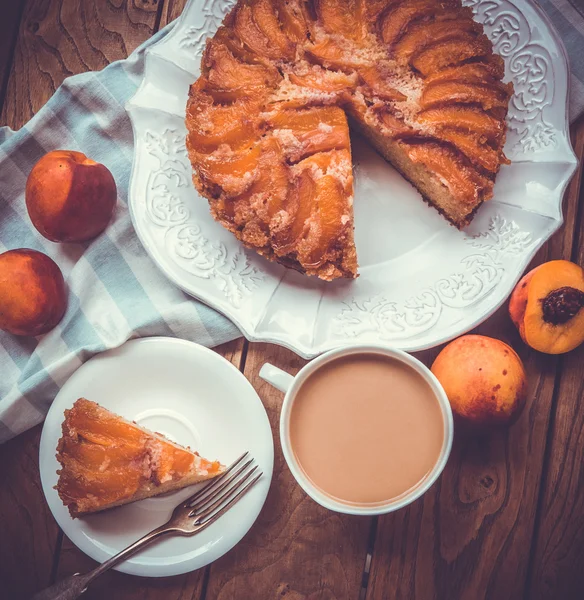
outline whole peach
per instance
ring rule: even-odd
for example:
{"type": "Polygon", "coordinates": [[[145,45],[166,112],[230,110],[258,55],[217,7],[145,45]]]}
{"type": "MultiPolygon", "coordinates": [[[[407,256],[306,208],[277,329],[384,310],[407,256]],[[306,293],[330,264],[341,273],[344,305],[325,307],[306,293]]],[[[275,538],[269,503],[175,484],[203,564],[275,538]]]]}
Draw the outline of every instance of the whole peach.
{"type": "Polygon", "coordinates": [[[67,306],[67,296],[62,272],[55,262],[48,256],[38,251],[27,249],[15,249],[0,254],[0,329],[20,336],[34,336],[46,333],[55,327],[63,316],[67,306]]]}
{"type": "Polygon", "coordinates": [[[48,153],[37,162],[28,176],[25,194],[26,204],[32,223],[43,236],[54,242],[78,242],[90,240],[100,234],[106,227],[111,219],[116,202],[117,192],[115,181],[107,167],[88,158],[81,152],[59,150],[48,153]]]}
{"type": "Polygon", "coordinates": [[[467,335],[454,340],[443,349],[434,362],[431,369],[442,385],[447,395],[454,413],[463,419],[476,425],[503,424],[513,422],[521,412],[526,400],[526,376],[522,361],[512,348],[500,340],[478,335],[467,335]]]}

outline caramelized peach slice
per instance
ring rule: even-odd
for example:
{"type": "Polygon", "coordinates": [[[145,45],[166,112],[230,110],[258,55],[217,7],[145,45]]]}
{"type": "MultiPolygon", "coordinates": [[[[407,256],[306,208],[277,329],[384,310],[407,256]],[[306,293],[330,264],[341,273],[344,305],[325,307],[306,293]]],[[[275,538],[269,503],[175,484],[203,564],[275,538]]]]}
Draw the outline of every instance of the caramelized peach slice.
{"type": "Polygon", "coordinates": [[[369,23],[377,23],[380,16],[391,4],[396,2],[398,0],[369,0],[364,3],[366,18],[369,23]]]}
{"type": "Polygon", "coordinates": [[[431,172],[449,189],[450,193],[462,203],[474,204],[482,198],[483,190],[489,187],[489,181],[481,176],[473,169],[464,165],[454,151],[434,142],[415,142],[411,143],[403,141],[399,143],[412,161],[421,163],[431,172]]]}
{"type": "Polygon", "coordinates": [[[266,225],[273,215],[281,209],[287,195],[289,178],[289,168],[285,163],[282,149],[278,141],[274,138],[266,138],[261,145],[261,152],[258,162],[258,175],[254,182],[247,192],[236,200],[255,203],[254,210],[266,225]]]}
{"type": "Polygon", "coordinates": [[[283,145],[286,155],[291,162],[296,162],[311,154],[334,149],[346,148],[350,146],[348,127],[344,112],[339,107],[316,107],[304,110],[283,110],[269,117],[269,123],[276,133],[283,145]],[[277,130],[283,132],[278,135],[277,130]]]}
{"type": "MultiPolygon", "coordinates": [[[[73,460],[85,465],[90,469],[98,471],[105,468],[109,468],[114,469],[126,465],[132,461],[138,461],[145,456],[144,447],[136,445],[121,443],[114,448],[110,445],[106,446],[101,444],[93,443],[77,443],[68,438],[62,442],[60,450],[73,460]]],[[[82,440],[88,440],[81,435],[82,440]]]]}
{"type": "Polygon", "coordinates": [[[162,451],[155,462],[155,468],[153,469],[152,478],[155,483],[160,484],[186,475],[193,465],[194,459],[193,455],[189,452],[185,450],[168,443],[161,442],[162,451]]]}
{"type": "Polygon", "coordinates": [[[273,248],[277,256],[284,257],[296,251],[299,244],[303,238],[315,206],[315,194],[316,186],[308,169],[302,171],[293,181],[286,202],[284,212],[285,217],[281,217],[278,223],[273,225],[272,234],[273,248]]]}
{"type": "Polygon", "coordinates": [[[412,66],[424,76],[434,73],[446,67],[458,64],[470,59],[488,56],[491,51],[491,45],[487,37],[483,35],[476,37],[472,33],[463,34],[456,37],[437,42],[423,50],[411,60],[412,66]]]}
{"type": "Polygon", "coordinates": [[[80,464],[76,464],[68,470],[68,475],[60,476],[59,491],[61,497],[70,498],[79,505],[80,510],[84,509],[84,498],[91,496],[99,498],[101,504],[107,504],[131,497],[136,493],[142,479],[142,472],[138,465],[133,469],[108,469],[102,472],[88,469],[80,464]]]}
{"type": "Polygon", "coordinates": [[[431,125],[437,127],[457,129],[482,135],[491,141],[501,139],[504,133],[504,126],[503,122],[489,115],[483,111],[469,107],[459,106],[446,106],[441,108],[428,109],[420,112],[417,116],[417,120],[421,123],[431,125]]]}
{"type": "Polygon", "coordinates": [[[241,100],[228,105],[215,104],[211,96],[205,92],[197,90],[193,84],[190,93],[187,108],[186,120],[189,132],[188,137],[189,147],[198,152],[205,153],[214,151],[222,144],[227,144],[235,150],[251,143],[258,135],[257,116],[259,109],[258,103],[251,100],[241,100]]]}
{"type": "Polygon", "coordinates": [[[481,83],[485,84],[497,81],[499,78],[493,70],[489,63],[479,62],[471,62],[448,67],[434,73],[431,73],[425,77],[424,81],[426,85],[439,81],[461,81],[466,82],[481,83]]]}
{"type": "Polygon", "coordinates": [[[484,169],[492,173],[496,173],[499,169],[501,160],[500,152],[485,144],[481,143],[477,137],[452,129],[443,129],[434,136],[450,143],[465,155],[474,165],[478,165],[484,169]]]}
{"type": "Polygon", "coordinates": [[[337,71],[333,71],[314,65],[311,69],[302,74],[290,73],[289,78],[292,83],[299,86],[304,87],[323,92],[330,93],[348,92],[355,88],[356,82],[356,76],[337,71]]]}
{"type": "Polygon", "coordinates": [[[252,7],[253,18],[258,27],[272,45],[278,48],[281,59],[293,59],[295,52],[295,44],[282,32],[274,4],[271,0],[254,0],[252,7]]]}
{"type": "Polygon", "coordinates": [[[456,103],[469,104],[467,103],[479,104],[486,110],[499,107],[506,109],[509,95],[507,89],[504,85],[485,85],[470,83],[447,81],[445,82],[437,82],[426,87],[423,92],[420,103],[423,109],[431,107],[440,104],[449,104],[456,103]]]}
{"type": "Polygon", "coordinates": [[[391,107],[385,106],[381,106],[374,109],[374,113],[375,113],[386,130],[385,134],[395,138],[414,134],[414,130],[397,117],[392,111],[391,107]]]}
{"type": "Polygon", "coordinates": [[[234,20],[234,31],[239,38],[250,51],[260,56],[275,60],[282,58],[281,49],[272,42],[258,26],[255,22],[252,7],[247,4],[242,4],[236,6],[234,20]]]}
{"type": "Polygon", "coordinates": [[[262,63],[268,66],[272,66],[267,59],[256,54],[248,49],[236,35],[231,27],[221,26],[218,30],[213,38],[213,40],[226,47],[236,59],[244,63],[254,64],[255,63],[262,63]]]}
{"type": "Polygon", "coordinates": [[[130,446],[134,445],[139,446],[142,442],[144,435],[139,429],[121,421],[116,418],[109,418],[96,409],[91,403],[85,402],[82,411],[78,406],[68,412],[68,426],[79,436],[93,443],[106,446],[110,446],[118,443],[119,441],[130,446]]]}
{"type": "Polygon", "coordinates": [[[397,57],[407,62],[412,56],[421,51],[431,44],[464,34],[478,31],[480,26],[471,19],[458,19],[453,21],[447,20],[440,20],[429,23],[423,22],[412,25],[395,46],[394,51],[397,57]]]}
{"type": "Polygon", "coordinates": [[[306,19],[303,0],[277,0],[278,12],[283,31],[292,40],[298,42],[305,41],[308,37],[309,30],[306,19]]]}
{"type": "Polygon", "coordinates": [[[360,0],[314,0],[317,16],[325,31],[334,34],[340,34],[352,39],[360,39],[363,34],[362,27],[363,21],[360,0]]]}
{"type": "Polygon", "coordinates": [[[311,60],[326,67],[349,72],[353,71],[363,64],[360,61],[356,60],[336,41],[329,37],[327,37],[315,44],[305,46],[306,56],[311,60]]]}
{"type": "Polygon", "coordinates": [[[265,92],[266,88],[270,88],[275,85],[279,77],[277,71],[264,65],[257,64],[253,65],[240,63],[226,47],[212,40],[207,46],[204,58],[204,63],[207,69],[207,78],[208,86],[214,97],[224,100],[235,100],[242,96],[255,96],[265,92]]]}
{"type": "Polygon", "coordinates": [[[396,42],[407,29],[411,22],[419,19],[432,17],[440,10],[441,6],[434,0],[413,0],[408,2],[403,2],[395,6],[390,6],[382,18],[380,26],[381,37],[384,42],[391,45],[396,42]]]}
{"type": "Polygon", "coordinates": [[[329,251],[347,228],[349,215],[344,223],[342,218],[348,212],[347,201],[342,186],[336,178],[330,175],[326,175],[316,180],[315,193],[316,213],[309,223],[309,228],[306,236],[298,246],[297,256],[299,261],[304,267],[313,269],[321,266],[329,259],[328,255],[329,251]]]}
{"type": "Polygon", "coordinates": [[[383,100],[400,101],[406,100],[406,96],[394,88],[391,87],[387,81],[387,75],[382,67],[375,65],[371,65],[371,66],[359,68],[358,73],[367,85],[371,94],[383,100]]]}
{"type": "Polygon", "coordinates": [[[260,146],[256,145],[249,149],[237,152],[219,150],[212,154],[198,155],[198,175],[207,186],[218,186],[228,195],[236,196],[241,194],[251,186],[257,175],[257,169],[260,152],[260,146]]]}

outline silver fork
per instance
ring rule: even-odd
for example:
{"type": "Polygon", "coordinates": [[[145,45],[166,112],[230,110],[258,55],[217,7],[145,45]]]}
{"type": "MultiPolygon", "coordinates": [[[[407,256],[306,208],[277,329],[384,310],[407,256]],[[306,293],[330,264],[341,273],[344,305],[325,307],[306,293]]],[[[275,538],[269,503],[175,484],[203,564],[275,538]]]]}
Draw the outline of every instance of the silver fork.
{"type": "Polygon", "coordinates": [[[263,476],[256,466],[252,466],[254,458],[249,458],[243,462],[249,455],[246,451],[221,474],[191,496],[176,506],[170,518],[167,522],[151,531],[135,542],[91,571],[85,574],[76,573],[35,594],[30,600],[75,600],[85,591],[90,583],[100,575],[126,559],[156,539],[171,533],[184,536],[192,536],[202,531],[218,519],[237,502],[263,476]]]}

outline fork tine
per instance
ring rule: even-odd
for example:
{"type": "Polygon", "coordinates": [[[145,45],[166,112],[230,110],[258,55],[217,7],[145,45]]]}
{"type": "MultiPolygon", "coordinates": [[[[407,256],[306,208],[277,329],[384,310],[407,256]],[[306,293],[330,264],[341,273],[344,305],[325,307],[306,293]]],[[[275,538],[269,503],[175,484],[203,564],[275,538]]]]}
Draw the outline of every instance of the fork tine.
{"type": "Polygon", "coordinates": [[[207,503],[202,507],[197,507],[193,514],[198,520],[202,520],[213,512],[217,508],[225,502],[242,487],[247,480],[255,473],[258,468],[257,465],[245,473],[244,476],[235,481],[235,476],[233,480],[234,484],[229,487],[212,502],[211,503],[207,503]]]}
{"type": "Polygon", "coordinates": [[[201,523],[201,529],[205,528],[214,522],[226,512],[232,506],[241,499],[242,496],[264,475],[261,471],[257,476],[240,489],[238,493],[230,499],[230,500],[201,523]]]}
{"type": "MultiPolygon", "coordinates": [[[[214,501],[217,498],[223,496],[228,493],[231,485],[236,482],[236,485],[239,485],[238,479],[242,473],[244,473],[253,461],[253,457],[243,465],[234,473],[224,480],[222,484],[218,487],[210,494],[201,500],[191,505],[193,509],[192,515],[197,514],[208,507],[210,503],[214,501]]],[[[254,470],[258,467],[254,467],[254,470]]]]}
{"type": "Polygon", "coordinates": [[[237,458],[232,464],[227,467],[223,473],[213,479],[203,487],[196,492],[191,496],[182,502],[182,506],[190,506],[196,500],[217,486],[220,482],[224,480],[225,476],[231,472],[249,453],[247,450],[242,455],[237,458]]]}

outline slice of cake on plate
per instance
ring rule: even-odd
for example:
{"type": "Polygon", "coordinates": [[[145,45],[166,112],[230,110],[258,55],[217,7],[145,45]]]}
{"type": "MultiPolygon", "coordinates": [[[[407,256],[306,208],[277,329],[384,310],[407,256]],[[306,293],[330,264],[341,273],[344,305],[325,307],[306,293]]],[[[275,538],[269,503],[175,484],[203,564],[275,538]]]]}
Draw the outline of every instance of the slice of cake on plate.
{"type": "Polygon", "coordinates": [[[62,435],[57,446],[57,458],[62,466],[56,488],[61,499],[74,518],[183,488],[216,476],[222,473],[225,468],[219,461],[210,462],[194,452],[113,413],[94,402],[82,398],[77,400],[71,409],[65,411],[65,419],[62,426],[62,435]]]}

